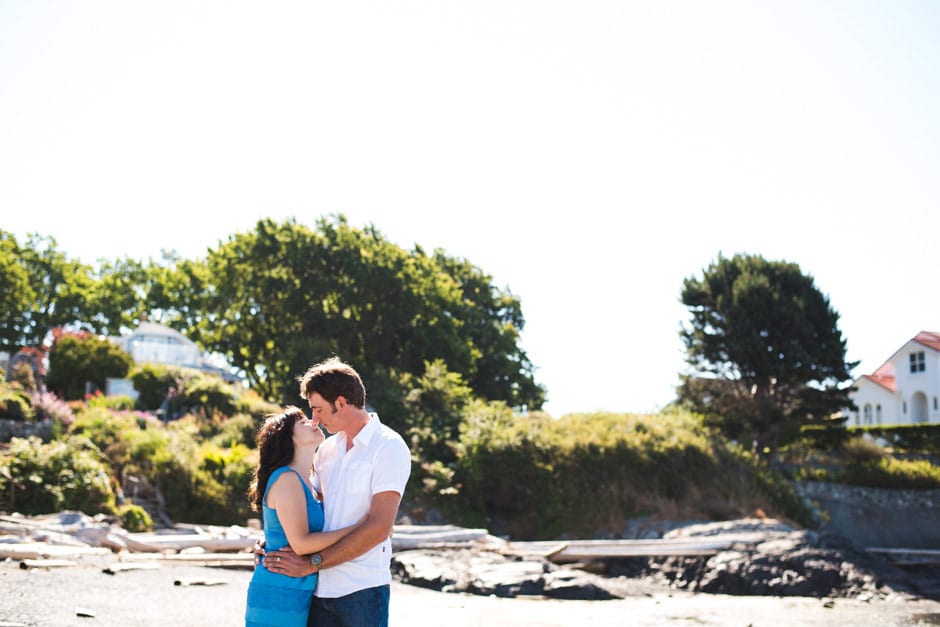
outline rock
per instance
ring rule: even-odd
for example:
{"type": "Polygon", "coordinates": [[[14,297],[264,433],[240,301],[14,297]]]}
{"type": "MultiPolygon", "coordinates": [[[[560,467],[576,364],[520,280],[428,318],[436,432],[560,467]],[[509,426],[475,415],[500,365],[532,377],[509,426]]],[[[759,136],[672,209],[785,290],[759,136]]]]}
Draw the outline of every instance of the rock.
{"type": "Polygon", "coordinates": [[[535,596],[562,599],[600,600],[624,597],[623,590],[618,590],[616,581],[572,568],[561,568],[544,559],[509,557],[490,551],[466,550],[413,550],[394,553],[392,560],[392,570],[397,580],[411,585],[449,592],[466,592],[481,595],[502,597],[535,596]]]}
{"type": "Polygon", "coordinates": [[[703,536],[759,530],[767,535],[767,539],[751,547],[722,551],[712,557],[650,558],[647,572],[657,580],[679,589],[737,595],[762,595],[785,596],[885,598],[897,594],[923,593],[932,594],[938,586],[929,579],[919,586],[912,576],[879,556],[855,548],[844,538],[836,535],[794,530],[778,521],[744,520],[692,525],[669,532],[670,537],[703,536]]]}

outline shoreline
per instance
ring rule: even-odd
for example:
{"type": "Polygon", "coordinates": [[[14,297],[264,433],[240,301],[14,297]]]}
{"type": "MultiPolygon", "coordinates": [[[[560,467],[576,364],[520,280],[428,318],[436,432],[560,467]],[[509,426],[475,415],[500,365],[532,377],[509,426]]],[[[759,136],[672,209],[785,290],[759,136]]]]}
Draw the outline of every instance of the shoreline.
{"type": "MultiPolygon", "coordinates": [[[[620,599],[589,601],[519,597],[511,598],[434,591],[393,581],[391,597],[390,626],[443,625],[450,627],[486,625],[542,626],[584,624],[595,626],[685,624],[708,625],[842,625],[940,625],[940,601],[896,595],[886,599],[734,596],[668,590],[643,592],[620,599]]],[[[104,573],[104,566],[113,560],[95,560],[68,567],[23,569],[14,559],[0,563],[0,626],[67,625],[126,626],[174,625],[178,626],[241,625],[250,570],[159,563],[157,568],[104,573]]]]}

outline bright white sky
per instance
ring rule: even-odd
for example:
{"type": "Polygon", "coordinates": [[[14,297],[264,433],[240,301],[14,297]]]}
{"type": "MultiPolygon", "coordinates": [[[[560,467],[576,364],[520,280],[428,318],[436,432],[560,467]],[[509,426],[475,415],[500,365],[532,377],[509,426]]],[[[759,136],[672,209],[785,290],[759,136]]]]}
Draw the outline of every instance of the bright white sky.
{"type": "Polygon", "coordinates": [[[319,215],[342,212],[355,227],[373,224],[393,242],[467,258],[519,298],[527,321],[522,342],[549,393],[548,411],[557,416],[576,411],[655,411],[670,401],[684,362],[678,328],[689,317],[679,301],[683,278],[699,275],[718,255],[742,252],[798,263],[838,310],[855,376],[870,372],[920,330],[940,331],[940,4],[932,1],[626,2],[532,0],[389,2],[148,2],[8,0],[0,5],[0,227],[21,237],[32,231],[55,237],[63,251],[90,264],[101,258],[157,258],[164,248],[195,259],[234,233],[252,230],[258,218],[295,219],[312,227],[319,215]]]}

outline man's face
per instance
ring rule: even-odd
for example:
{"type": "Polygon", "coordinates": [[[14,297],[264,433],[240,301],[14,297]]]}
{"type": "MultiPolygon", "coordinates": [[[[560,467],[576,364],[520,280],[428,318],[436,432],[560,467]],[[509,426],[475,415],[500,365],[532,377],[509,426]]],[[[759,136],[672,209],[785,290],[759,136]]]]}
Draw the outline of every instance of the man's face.
{"type": "Polygon", "coordinates": [[[307,398],[311,411],[313,420],[318,422],[330,433],[336,433],[341,428],[336,419],[336,409],[335,404],[328,403],[319,393],[311,393],[307,398]]]}

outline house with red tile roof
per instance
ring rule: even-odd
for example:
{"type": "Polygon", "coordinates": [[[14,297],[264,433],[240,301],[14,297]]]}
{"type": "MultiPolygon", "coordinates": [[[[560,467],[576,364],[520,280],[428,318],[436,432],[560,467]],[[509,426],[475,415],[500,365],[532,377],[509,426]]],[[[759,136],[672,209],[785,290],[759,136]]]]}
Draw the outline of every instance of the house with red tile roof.
{"type": "Polygon", "coordinates": [[[850,396],[857,407],[847,412],[849,417],[846,424],[856,426],[940,423],[940,333],[922,331],[899,348],[893,355],[871,374],[860,376],[853,384],[856,389],[850,396]]]}

